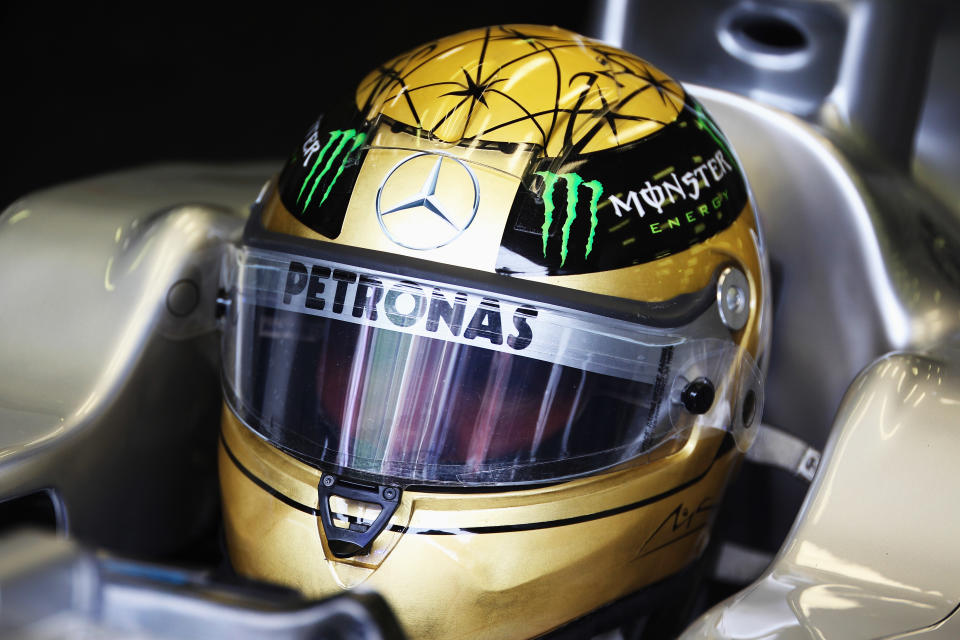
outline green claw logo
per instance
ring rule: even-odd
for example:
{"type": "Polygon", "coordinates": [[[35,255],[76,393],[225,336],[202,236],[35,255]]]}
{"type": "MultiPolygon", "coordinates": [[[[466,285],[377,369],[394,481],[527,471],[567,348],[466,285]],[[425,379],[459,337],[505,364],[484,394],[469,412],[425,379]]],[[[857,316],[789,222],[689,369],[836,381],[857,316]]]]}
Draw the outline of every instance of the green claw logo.
{"type": "Polygon", "coordinates": [[[544,221],[542,228],[543,254],[545,258],[547,254],[548,232],[553,222],[554,204],[554,188],[558,180],[563,179],[566,184],[566,216],[562,227],[561,250],[561,268],[564,264],[567,256],[570,231],[577,216],[577,207],[579,196],[579,186],[583,186],[591,191],[591,197],[589,207],[591,219],[591,225],[584,256],[585,259],[591,254],[596,227],[598,222],[597,215],[598,204],[603,192],[603,185],[597,180],[585,182],[578,173],[568,173],[558,174],[548,171],[538,171],[534,173],[544,178],[544,221]]]}
{"type": "Polygon", "coordinates": [[[338,157],[340,158],[337,169],[323,194],[318,206],[323,204],[346,165],[349,158],[362,144],[366,137],[366,133],[359,133],[354,129],[334,130],[329,133],[329,139],[320,151],[300,189],[297,200],[298,204],[303,197],[309,183],[314,179],[302,207],[302,211],[306,211],[319,184],[332,168],[338,157]],[[336,145],[320,172],[313,178],[317,170],[324,161],[328,152],[335,142],[336,145]],[[347,151],[340,155],[352,140],[352,144],[347,151]]]}

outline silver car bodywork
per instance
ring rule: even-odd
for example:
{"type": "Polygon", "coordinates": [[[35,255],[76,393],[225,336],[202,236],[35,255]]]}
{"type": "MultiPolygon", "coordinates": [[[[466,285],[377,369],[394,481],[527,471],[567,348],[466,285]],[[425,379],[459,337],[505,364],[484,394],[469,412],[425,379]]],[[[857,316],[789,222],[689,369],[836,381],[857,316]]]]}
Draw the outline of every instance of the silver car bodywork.
{"type": "Polygon", "coordinates": [[[958,252],[956,217],[895,172],[861,175],[825,136],[807,123],[738,98],[706,92],[703,97],[734,142],[749,175],[769,178],[753,182],[773,258],[784,266],[775,319],[766,419],[814,442],[824,435],[821,427],[832,424],[822,465],[793,528],[774,562],[752,586],[706,613],[683,637],[721,639],[880,638],[929,633],[931,637],[955,637],[960,589],[960,559],[952,544],[959,526],[954,507],[960,480],[954,461],[960,456],[960,378],[957,374],[958,286],[955,268],[958,252]],[[832,422],[823,419],[842,395],[841,405],[832,422]]]}
{"type": "Polygon", "coordinates": [[[960,482],[955,463],[960,450],[957,433],[960,383],[956,368],[958,351],[944,347],[927,354],[897,353],[885,356],[866,369],[851,386],[838,414],[825,460],[797,522],[775,562],[754,585],[708,612],[683,636],[685,640],[700,638],[739,640],[821,638],[955,638],[960,630],[960,620],[955,615],[960,597],[960,558],[955,550],[957,523],[954,506],[960,482]]]}
{"type": "Polygon", "coordinates": [[[5,301],[0,316],[0,369],[0,495],[5,501],[44,492],[53,503],[61,528],[81,540],[120,551],[161,555],[197,535],[210,521],[197,515],[216,514],[215,470],[208,459],[193,459],[184,453],[204,449],[214,456],[219,404],[219,378],[213,308],[217,286],[215,265],[220,246],[242,226],[245,208],[269,174],[267,167],[228,167],[180,166],[147,168],[56,187],[15,202],[0,219],[0,298],[5,301]]]}

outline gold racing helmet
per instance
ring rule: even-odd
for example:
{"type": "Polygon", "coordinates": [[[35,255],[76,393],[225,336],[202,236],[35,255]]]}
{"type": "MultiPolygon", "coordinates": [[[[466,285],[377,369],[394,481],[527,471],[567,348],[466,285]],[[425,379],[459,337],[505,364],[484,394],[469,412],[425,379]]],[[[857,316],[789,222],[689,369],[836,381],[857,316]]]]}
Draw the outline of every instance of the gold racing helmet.
{"type": "Polygon", "coordinates": [[[528,638],[559,628],[597,609],[658,588],[689,569],[703,552],[725,486],[756,431],[762,404],[762,359],[767,344],[766,255],[744,176],[728,143],[699,103],[662,72],[627,52],[558,28],[518,25],[471,30],[425,44],[383,64],[363,79],[345,110],[318,118],[270,188],[258,199],[239,247],[230,253],[224,281],[230,302],[224,321],[223,363],[225,396],[219,462],[226,541],[236,571],[320,597],[357,587],[375,589],[388,600],[411,638],[528,638]]]}

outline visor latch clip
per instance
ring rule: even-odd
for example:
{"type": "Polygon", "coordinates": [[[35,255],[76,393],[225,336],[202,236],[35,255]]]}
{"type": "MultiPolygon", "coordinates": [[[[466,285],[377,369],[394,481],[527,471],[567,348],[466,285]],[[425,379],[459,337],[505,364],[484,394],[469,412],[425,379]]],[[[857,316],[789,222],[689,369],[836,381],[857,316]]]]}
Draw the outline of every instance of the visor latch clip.
{"type": "Polygon", "coordinates": [[[385,528],[399,505],[402,491],[399,487],[384,485],[368,485],[342,479],[330,474],[325,474],[318,486],[318,506],[319,518],[330,550],[336,558],[347,558],[367,553],[375,539],[385,528]],[[373,522],[368,522],[342,514],[334,514],[330,506],[330,498],[334,496],[370,505],[379,506],[380,510],[373,522]],[[345,522],[347,526],[338,526],[335,521],[345,522]]]}

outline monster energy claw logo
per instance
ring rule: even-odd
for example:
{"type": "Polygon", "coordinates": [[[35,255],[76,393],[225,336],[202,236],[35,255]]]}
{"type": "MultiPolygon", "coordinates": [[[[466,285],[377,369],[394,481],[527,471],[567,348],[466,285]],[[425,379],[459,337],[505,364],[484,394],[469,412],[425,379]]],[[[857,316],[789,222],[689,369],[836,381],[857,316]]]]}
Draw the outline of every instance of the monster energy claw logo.
{"type": "Polygon", "coordinates": [[[536,174],[542,176],[544,180],[544,222],[542,227],[543,254],[546,259],[547,252],[548,234],[553,221],[554,205],[554,188],[557,181],[563,179],[566,183],[566,216],[562,227],[561,248],[561,268],[566,261],[570,232],[577,215],[577,207],[579,196],[579,189],[581,185],[592,191],[589,206],[591,226],[585,249],[584,259],[591,254],[596,227],[598,222],[597,213],[598,204],[603,192],[603,185],[597,180],[585,182],[579,174],[575,173],[556,174],[549,171],[537,171],[536,174]]]}
{"type": "MultiPolygon", "coordinates": [[[[340,175],[346,166],[348,158],[361,146],[366,137],[366,133],[359,133],[354,129],[334,130],[329,133],[329,139],[320,151],[300,189],[297,200],[299,204],[306,194],[306,198],[302,206],[302,211],[306,211],[319,185],[338,159],[337,168],[323,194],[318,205],[322,205],[327,198],[340,175]],[[323,163],[322,171],[317,171],[323,163]],[[349,149],[344,153],[349,144],[349,149]],[[307,186],[311,185],[308,191],[307,186]],[[328,156],[332,146],[332,151],[328,156]]],[[[316,144],[310,151],[314,150],[320,145],[316,144]]],[[[305,165],[309,156],[305,160],[305,165]]]]}

